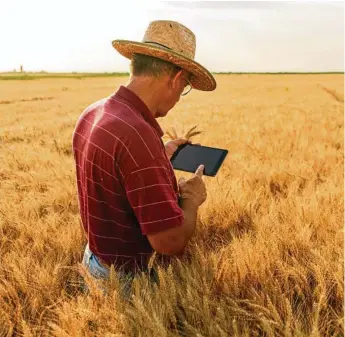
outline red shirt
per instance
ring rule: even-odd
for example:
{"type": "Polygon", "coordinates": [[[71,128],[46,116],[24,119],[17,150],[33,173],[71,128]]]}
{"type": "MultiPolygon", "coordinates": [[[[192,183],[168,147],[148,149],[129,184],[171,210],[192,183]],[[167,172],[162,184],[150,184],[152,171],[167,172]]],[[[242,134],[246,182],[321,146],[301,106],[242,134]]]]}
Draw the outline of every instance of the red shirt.
{"type": "Polygon", "coordinates": [[[184,220],[183,213],[178,204],[178,186],[171,163],[166,155],[164,145],[161,139],[163,132],[150,110],[138,96],[124,86],[120,87],[114,94],[89,106],[81,115],[76,125],[73,135],[73,149],[76,166],[77,184],[80,213],[83,227],[92,252],[109,264],[113,264],[118,268],[122,267],[127,271],[141,270],[145,267],[153,250],[146,235],[182,225],[184,220]]]}

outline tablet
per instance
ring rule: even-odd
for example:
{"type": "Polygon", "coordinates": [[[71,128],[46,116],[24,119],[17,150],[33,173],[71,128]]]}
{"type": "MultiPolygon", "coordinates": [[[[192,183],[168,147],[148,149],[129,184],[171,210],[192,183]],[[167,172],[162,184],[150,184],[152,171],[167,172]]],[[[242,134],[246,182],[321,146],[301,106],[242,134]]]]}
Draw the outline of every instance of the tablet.
{"type": "Polygon", "coordinates": [[[177,150],[171,158],[171,162],[174,169],[189,172],[195,172],[199,165],[204,164],[204,175],[209,176],[215,176],[223,162],[228,152],[228,150],[197,145],[189,144],[182,144],[177,150]]]}

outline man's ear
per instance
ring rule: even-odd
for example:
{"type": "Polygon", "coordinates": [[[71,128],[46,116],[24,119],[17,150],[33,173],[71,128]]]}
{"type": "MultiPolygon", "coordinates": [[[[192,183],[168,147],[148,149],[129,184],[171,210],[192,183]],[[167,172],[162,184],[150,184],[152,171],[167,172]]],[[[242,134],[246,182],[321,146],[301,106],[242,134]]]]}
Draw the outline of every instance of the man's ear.
{"type": "Polygon", "coordinates": [[[174,88],[179,79],[182,75],[183,69],[181,69],[173,76],[172,81],[172,85],[174,88]]]}

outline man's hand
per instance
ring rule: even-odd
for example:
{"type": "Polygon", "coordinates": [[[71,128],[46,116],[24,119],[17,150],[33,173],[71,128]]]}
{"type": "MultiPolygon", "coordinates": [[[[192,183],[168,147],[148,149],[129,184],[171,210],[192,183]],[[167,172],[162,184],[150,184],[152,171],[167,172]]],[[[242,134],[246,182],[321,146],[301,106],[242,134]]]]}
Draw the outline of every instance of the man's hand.
{"type": "MultiPolygon", "coordinates": [[[[179,146],[187,143],[192,144],[192,141],[189,140],[184,138],[180,138],[173,140],[169,141],[164,144],[165,148],[165,151],[169,160],[170,160],[174,153],[175,153],[179,146]]],[[[197,143],[193,145],[199,145],[201,144],[197,143]]]]}
{"type": "Polygon", "coordinates": [[[187,180],[182,177],[178,181],[180,196],[180,201],[181,205],[180,206],[184,203],[190,204],[196,207],[198,207],[205,201],[207,197],[207,193],[205,184],[203,180],[204,165],[200,165],[197,169],[193,177],[187,180]]]}

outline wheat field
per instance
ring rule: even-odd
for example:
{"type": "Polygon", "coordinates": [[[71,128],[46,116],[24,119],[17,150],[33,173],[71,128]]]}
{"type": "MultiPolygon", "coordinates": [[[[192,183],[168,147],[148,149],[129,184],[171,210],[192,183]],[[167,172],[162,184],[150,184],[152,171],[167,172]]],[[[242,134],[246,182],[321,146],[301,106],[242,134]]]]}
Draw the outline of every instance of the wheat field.
{"type": "MultiPolygon", "coordinates": [[[[80,291],[80,277],[85,274],[80,264],[86,242],[80,226],[73,156],[71,150],[72,131],[79,115],[89,104],[113,93],[127,78],[44,79],[29,81],[0,81],[0,336],[181,336],[268,336],[307,337],[344,336],[344,265],[343,261],[344,151],[344,75],[217,75],[218,88],[214,92],[206,93],[194,90],[177,104],[164,119],[158,120],[165,132],[174,127],[179,135],[183,135],[196,124],[202,133],[192,139],[204,145],[229,149],[229,154],[216,177],[204,177],[209,197],[199,210],[196,232],[184,256],[172,259],[169,268],[161,268],[158,256],[152,255],[151,263],[158,271],[160,284],[150,285],[145,275],[138,275],[133,284],[131,301],[125,301],[120,295],[115,271],[107,285],[110,294],[104,296],[93,281],[87,278],[91,293],[87,296],[80,291]]],[[[189,178],[192,174],[176,171],[176,176],[189,178]]]]}

